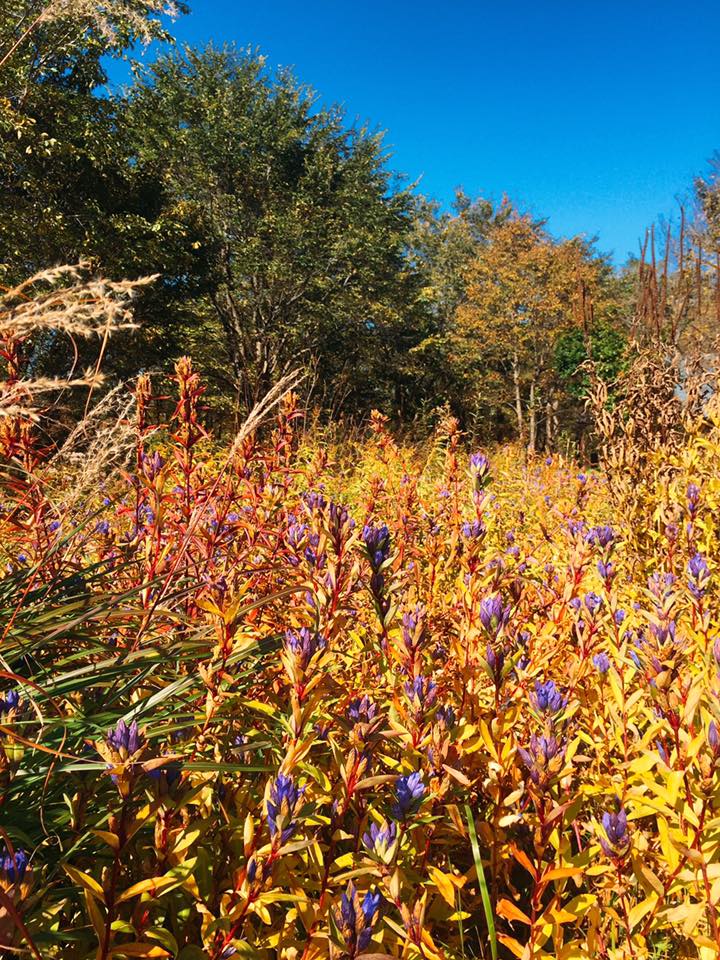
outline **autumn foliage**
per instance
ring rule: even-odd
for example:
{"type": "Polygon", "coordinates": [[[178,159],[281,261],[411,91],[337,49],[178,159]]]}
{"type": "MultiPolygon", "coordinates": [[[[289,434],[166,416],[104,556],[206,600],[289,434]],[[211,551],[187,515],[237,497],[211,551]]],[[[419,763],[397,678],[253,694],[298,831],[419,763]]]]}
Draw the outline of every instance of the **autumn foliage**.
{"type": "Polygon", "coordinates": [[[177,364],[167,426],[155,423],[156,387],[143,377],[135,389],[133,452],[81,500],[82,469],[52,462],[31,429],[7,453],[2,502],[2,607],[0,944],[5,953],[69,960],[90,957],[262,958],[375,957],[715,957],[720,949],[717,908],[720,897],[720,648],[717,601],[720,416],[713,401],[662,465],[649,463],[642,501],[628,510],[617,480],[551,456],[526,459],[515,448],[469,451],[451,418],[424,447],[402,446],[379,413],[355,439],[306,432],[292,393],[283,400],[274,429],[260,427],[228,447],[217,445],[202,427],[202,385],[187,359],[177,364]]]}

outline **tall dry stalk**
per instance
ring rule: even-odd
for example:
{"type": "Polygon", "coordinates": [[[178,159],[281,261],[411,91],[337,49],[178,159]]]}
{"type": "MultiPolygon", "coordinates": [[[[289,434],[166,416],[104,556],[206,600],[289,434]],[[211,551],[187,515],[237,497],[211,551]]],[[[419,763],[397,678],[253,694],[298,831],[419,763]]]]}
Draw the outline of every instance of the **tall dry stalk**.
{"type": "Polygon", "coordinates": [[[148,277],[133,281],[125,280],[117,282],[93,276],[86,262],[42,271],[0,294],[0,355],[7,363],[7,379],[0,384],[0,417],[37,417],[36,401],[42,395],[70,387],[87,386],[91,392],[101,379],[100,364],[108,338],[115,332],[136,327],[132,312],[133,302],[140,291],[156,278],[148,277]],[[64,334],[73,339],[97,336],[102,340],[97,366],[76,377],[73,370],[66,378],[49,378],[34,376],[26,370],[23,347],[28,341],[50,331],[64,334]]]}

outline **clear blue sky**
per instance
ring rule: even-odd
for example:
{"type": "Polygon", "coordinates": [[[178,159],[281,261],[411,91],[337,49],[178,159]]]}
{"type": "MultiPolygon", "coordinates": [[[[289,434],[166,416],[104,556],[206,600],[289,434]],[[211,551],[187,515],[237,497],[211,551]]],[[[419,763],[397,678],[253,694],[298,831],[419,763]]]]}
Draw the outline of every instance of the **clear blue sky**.
{"type": "Polygon", "coordinates": [[[195,0],[192,12],[175,23],[173,31],[182,42],[230,41],[261,48],[272,65],[292,66],[299,80],[314,86],[325,102],[341,102],[349,115],[386,130],[395,168],[420,181],[420,190],[448,204],[459,184],[469,193],[498,198],[505,193],[538,216],[549,217],[549,227],[556,235],[597,234],[600,247],[619,263],[636,248],[646,225],[677,208],[675,197],[684,193],[720,144],[720,4],[715,0],[657,0],[653,2],[571,0],[459,0],[406,2],[370,0],[266,0],[262,2],[195,0]]]}

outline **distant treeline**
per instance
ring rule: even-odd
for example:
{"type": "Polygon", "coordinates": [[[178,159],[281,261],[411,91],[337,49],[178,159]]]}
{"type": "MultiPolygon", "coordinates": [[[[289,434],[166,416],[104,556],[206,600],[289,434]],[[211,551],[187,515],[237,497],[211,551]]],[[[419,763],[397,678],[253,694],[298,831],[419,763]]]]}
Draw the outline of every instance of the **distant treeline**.
{"type": "MultiPolygon", "coordinates": [[[[151,67],[137,67],[129,89],[107,95],[105,68],[109,57],[124,55],[138,42],[164,37],[153,0],[109,3],[101,17],[85,0],[12,0],[0,9],[0,282],[10,284],[48,266],[85,260],[113,280],[159,274],[138,303],[139,329],[109,341],[102,365],[109,380],[131,379],[142,370],[168,369],[180,354],[191,354],[209,386],[208,399],[216,423],[231,422],[292,368],[303,365],[308,403],[326,417],[355,419],[376,408],[404,423],[431,424],[439,408],[449,408],[467,429],[488,440],[519,438],[535,449],[580,441],[586,426],[585,402],[590,368],[611,383],[623,369],[641,310],[654,283],[665,311],[694,304],[694,322],[712,312],[719,198],[712,175],[695,186],[698,210],[679,245],[675,234],[662,240],[669,257],[662,272],[649,245],[645,262],[617,272],[587,239],[555,240],[540,223],[505,199],[498,203],[458,194],[451,213],[418,194],[392,170],[381,135],[370,127],[349,126],[339,107],[328,107],[288,72],[271,70],[261,55],[228,47],[169,49],[151,67]],[[667,298],[673,278],[691,276],[698,274],[684,301],[667,298]]],[[[34,375],[65,373],[97,350],[56,336],[25,343],[26,360],[34,375]]],[[[673,334],[679,343],[687,324],[679,323],[673,334]]]]}

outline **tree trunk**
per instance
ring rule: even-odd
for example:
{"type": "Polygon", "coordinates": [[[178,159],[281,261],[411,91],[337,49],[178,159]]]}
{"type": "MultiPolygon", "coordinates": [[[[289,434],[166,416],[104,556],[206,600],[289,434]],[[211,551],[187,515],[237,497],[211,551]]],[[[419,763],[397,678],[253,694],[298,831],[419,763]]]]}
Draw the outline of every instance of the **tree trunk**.
{"type": "Polygon", "coordinates": [[[548,454],[551,452],[554,439],[554,415],[553,404],[550,398],[546,401],[545,418],[545,450],[548,454]]]}
{"type": "Polygon", "coordinates": [[[535,382],[533,379],[530,384],[529,405],[529,428],[528,453],[534,453],[536,449],[537,431],[537,413],[535,401],[535,382]]]}
{"type": "Polygon", "coordinates": [[[524,422],[522,400],[520,388],[519,366],[517,353],[514,353],[512,363],[512,371],[514,388],[515,402],[515,408],[518,427],[518,433],[519,441],[522,443],[524,439],[524,422]]]}

